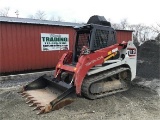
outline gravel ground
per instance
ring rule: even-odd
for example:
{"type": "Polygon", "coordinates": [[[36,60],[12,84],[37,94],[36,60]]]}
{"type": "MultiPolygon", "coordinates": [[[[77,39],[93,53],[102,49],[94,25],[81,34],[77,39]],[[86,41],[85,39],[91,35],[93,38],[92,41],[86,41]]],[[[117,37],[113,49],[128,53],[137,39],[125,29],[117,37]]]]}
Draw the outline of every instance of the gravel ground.
{"type": "Polygon", "coordinates": [[[36,115],[36,111],[32,111],[33,108],[29,107],[28,106],[25,102],[25,100],[17,93],[18,89],[21,85],[27,84],[28,80],[27,81],[23,80],[18,80],[16,81],[1,81],[0,88],[1,86],[0,93],[0,120],[33,120],[37,119],[44,120],[51,120],[49,119],[58,120],[76,120],[74,119],[83,120],[97,120],[101,119],[120,120],[150,120],[154,119],[155,120],[159,120],[160,118],[160,100],[159,95],[151,90],[140,87],[135,84],[132,86],[130,90],[103,98],[95,100],[90,100],[83,98],[76,98],[75,102],[59,110],[51,112],[46,114],[40,115],[36,115]]]}

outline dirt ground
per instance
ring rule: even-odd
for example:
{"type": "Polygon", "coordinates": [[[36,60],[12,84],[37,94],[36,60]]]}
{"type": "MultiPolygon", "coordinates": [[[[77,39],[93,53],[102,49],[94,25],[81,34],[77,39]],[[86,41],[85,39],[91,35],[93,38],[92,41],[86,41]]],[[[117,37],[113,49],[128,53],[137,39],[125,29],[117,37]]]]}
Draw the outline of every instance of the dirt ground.
{"type": "Polygon", "coordinates": [[[6,82],[1,83],[2,86],[0,90],[0,120],[34,120],[38,119],[43,120],[51,120],[49,119],[58,120],[99,120],[101,119],[116,120],[159,120],[160,118],[160,99],[159,95],[155,92],[145,88],[139,87],[136,84],[132,86],[130,90],[103,98],[95,100],[90,100],[83,98],[76,98],[75,102],[59,110],[49,113],[42,115],[36,115],[36,111],[32,111],[33,108],[29,107],[25,102],[24,98],[21,97],[17,92],[18,89],[20,85],[27,84],[24,82],[19,82],[15,82],[18,84],[13,84],[13,87],[10,83],[9,85],[10,82],[6,82]]]}
{"type": "Polygon", "coordinates": [[[138,50],[138,59],[137,78],[133,81],[133,85],[128,91],[108,96],[100,99],[94,100],[90,100],[83,98],[78,98],[80,97],[75,98],[75,102],[59,110],[51,112],[46,114],[40,115],[36,115],[36,111],[32,111],[33,108],[29,107],[25,102],[25,101],[17,92],[19,87],[25,84],[30,81],[26,80],[2,81],[0,83],[0,120],[38,120],[36,119],[43,120],[51,120],[49,119],[56,120],[98,120],[102,119],[107,120],[160,120],[160,55],[157,54],[160,49],[159,45],[152,41],[152,45],[149,43],[144,44],[138,50]]]}

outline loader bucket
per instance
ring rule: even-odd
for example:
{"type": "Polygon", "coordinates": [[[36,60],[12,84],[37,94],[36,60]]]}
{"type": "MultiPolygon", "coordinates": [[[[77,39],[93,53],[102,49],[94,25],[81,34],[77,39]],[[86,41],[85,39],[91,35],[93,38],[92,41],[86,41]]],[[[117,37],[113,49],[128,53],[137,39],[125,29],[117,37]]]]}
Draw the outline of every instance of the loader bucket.
{"type": "Polygon", "coordinates": [[[54,77],[53,79],[44,75],[40,77],[22,88],[22,89],[19,93],[26,99],[26,103],[30,105],[28,106],[34,106],[34,109],[32,110],[38,110],[40,111],[36,114],[40,114],[49,112],[53,110],[57,110],[73,102],[73,99],[68,97],[74,90],[74,86],[73,86],[62,81],[56,80],[54,77]]]}

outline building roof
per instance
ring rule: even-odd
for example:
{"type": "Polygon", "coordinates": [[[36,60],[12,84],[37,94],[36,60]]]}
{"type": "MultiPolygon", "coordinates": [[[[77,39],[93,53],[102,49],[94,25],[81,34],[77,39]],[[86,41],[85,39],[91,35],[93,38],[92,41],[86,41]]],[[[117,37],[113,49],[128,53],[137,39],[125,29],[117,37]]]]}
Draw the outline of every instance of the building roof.
{"type": "MultiPolygon", "coordinates": [[[[81,27],[85,25],[83,24],[76,23],[66,22],[57,21],[45,20],[34,19],[28,18],[22,18],[10,17],[0,16],[0,22],[6,22],[13,23],[17,23],[32,24],[37,24],[46,25],[61,26],[76,27],[81,27]]],[[[116,29],[116,31],[123,31],[130,32],[134,32],[134,30],[122,30],[116,29]]]]}
{"type": "Polygon", "coordinates": [[[0,16],[0,22],[4,22],[15,23],[19,23],[32,24],[36,24],[49,25],[64,26],[76,27],[80,27],[84,25],[82,24],[77,23],[65,22],[55,21],[45,20],[33,19],[27,18],[23,18],[9,17],[0,16]]]}
{"type": "Polygon", "coordinates": [[[117,31],[121,31],[132,32],[136,32],[133,30],[128,30],[118,29],[114,29],[117,31]]]}

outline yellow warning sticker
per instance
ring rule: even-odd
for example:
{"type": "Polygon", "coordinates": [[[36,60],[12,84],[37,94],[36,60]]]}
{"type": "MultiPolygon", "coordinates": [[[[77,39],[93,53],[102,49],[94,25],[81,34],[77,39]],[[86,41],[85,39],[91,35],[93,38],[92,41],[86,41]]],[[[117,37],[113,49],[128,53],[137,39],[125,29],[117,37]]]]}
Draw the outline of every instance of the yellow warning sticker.
{"type": "Polygon", "coordinates": [[[109,51],[108,54],[109,55],[113,52],[109,51]]]}

